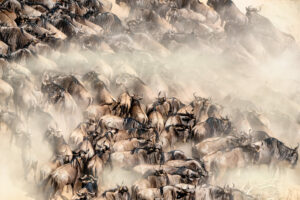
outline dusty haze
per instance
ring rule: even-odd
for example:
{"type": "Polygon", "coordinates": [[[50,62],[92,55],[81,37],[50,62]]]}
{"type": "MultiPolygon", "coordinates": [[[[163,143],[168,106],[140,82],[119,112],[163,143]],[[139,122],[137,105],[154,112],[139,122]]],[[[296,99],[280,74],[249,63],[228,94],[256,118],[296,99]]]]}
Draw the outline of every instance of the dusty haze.
{"type": "MultiPolygon", "coordinates": [[[[205,97],[212,97],[213,101],[217,102],[224,106],[224,115],[232,116],[233,109],[238,108],[248,109],[242,102],[246,100],[256,105],[267,117],[270,121],[270,128],[275,136],[292,147],[297,145],[300,141],[300,127],[296,120],[300,112],[300,53],[292,50],[276,57],[269,57],[265,59],[259,59],[252,64],[245,64],[225,58],[221,55],[210,52],[201,52],[196,49],[190,49],[173,53],[160,60],[163,67],[172,72],[167,80],[161,74],[161,68],[152,66],[141,67],[131,63],[142,78],[156,92],[164,90],[164,85],[158,85],[153,82],[149,82],[149,77],[154,76],[163,81],[166,85],[175,83],[179,85],[177,96],[186,102],[192,99],[193,92],[205,97]]],[[[223,184],[233,184],[237,187],[247,189],[254,194],[267,192],[266,198],[270,198],[269,193],[274,194],[274,191],[279,191],[281,199],[299,199],[293,196],[300,187],[300,181],[294,178],[300,175],[299,167],[294,171],[287,171],[286,175],[274,177],[272,173],[266,173],[269,169],[262,168],[244,172],[234,172],[223,184]],[[259,181],[265,189],[254,192],[253,188],[259,181]],[[281,184],[274,184],[279,180],[281,184]]],[[[19,152],[15,148],[7,146],[7,142],[0,142],[0,155],[0,199],[13,200],[26,200],[31,198],[26,196],[30,190],[30,184],[26,184],[20,177],[24,177],[19,152]]],[[[262,6],[261,14],[267,17],[281,30],[294,36],[299,44],[300,42],[300,2],[295,0],[234,0],[238,7],[244,12],[247,5],[262,6]]],[[[35,143],[34,147],[37,158],[43,162],[48,158],[48,147],[42,143],[39,133],[40,129],[32,126],[35,143]]],[[[108,185],[121,184],[124,180],[116,176],[106,177],[108,185]]],[[[113,13],[122,12],[121,17],[127,16],[124,10],[114,4],[113,13]]],[[[135,54],[126,58],[133,62],[144,58],[137,58],[135,54]]],[[[128,176],[131,174],[122,171],[116,175],[128,176]]],[[[114,56],[129,56],[116,54],[112,57],[107,57],[103,60],[113,59],[114,56]]],[[[74,53],[70,52],[67,56],[74,59],[74,53]]],[[[70,64],[71,60],[66,57],[65,64],[70,64]]],[[[190,150],[186,147],[182,147],[186,152],[190,150]]],[[[2,130],[0,134],[5,134],[6,130],[2,130]]]]}

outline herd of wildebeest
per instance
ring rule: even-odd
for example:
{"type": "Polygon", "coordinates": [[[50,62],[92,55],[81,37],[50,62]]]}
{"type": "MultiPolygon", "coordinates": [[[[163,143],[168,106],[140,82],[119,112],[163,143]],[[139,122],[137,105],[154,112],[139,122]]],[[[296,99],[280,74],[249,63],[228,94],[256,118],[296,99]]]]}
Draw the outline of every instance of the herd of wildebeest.
{"type": "MultiPolygon", "coordinates": [[[[256,57],[276,54],[296,45],[293,37],[276,29],[268,19],[259,14],[259,9],[249,6],[245,16],[231,0],[208,0],[207,4],[194,0],[118,0],[114,2],[107,0],[0,0],[0,92],[1,110],[0,115],[1,129],[13,145],[20,147],[24,173],[24,179],[32,184],[39,195],[35,199],[68,199],[64,190],[71,190],[72,199],[78,200],[101,199],[120,200],[138,199],[151,200],[155,199],[246,200],[259,198],[233,187],[217,185],[232,170],[266,165],[273,169],[295,168],[298,160],[298,147],[292,148],[274,137],[264,116],[252,107],[241,118],[249,127],[248,131],[243,130],[229,118],[222,115],[223,106],[215,103],[212,99],[201,97],[195,92],[192,101],[184,102],[176,98],[178,86],[172,83],[168,90],[156,94],[147,84],[148,79],[141,76],[148,73],[138,69],[154,66],[160,58],[164,58],[174,51],[186,48],[196,48],[200,51],[217,51],[243,62],[249,62],[256,57]],[[102,173],[108,173],[115,168],[127,170],[140,176],[133,185],[117,185],[113,188],[107,188],[102,173]],[[52,156],[49,162],[41,163],[34,156],[33,146],[35,141],[31,129],[33,125],[37,127],[43,144],[50,146],[52,156]],[[128,10],[127,17],[112,11],[114,7],[128,10]],[[176,149],[184,144],[191,147],[191,153],[176,149]],[[134,60],[136,67],[132,67],[125,62],[128,56],[134,60]]],[[[160,73],[168,78],[168,70],[164,71],[162,66],[160,73]]]]}

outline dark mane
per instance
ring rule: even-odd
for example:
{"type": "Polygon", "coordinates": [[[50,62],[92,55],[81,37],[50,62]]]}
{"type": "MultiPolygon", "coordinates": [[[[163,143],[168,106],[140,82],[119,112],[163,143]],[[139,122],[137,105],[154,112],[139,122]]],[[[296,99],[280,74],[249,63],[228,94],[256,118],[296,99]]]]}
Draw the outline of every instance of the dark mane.
{"type": "Polygon", "coordinates": [[[276,156],[277,156],[279,160],[288,160],[290,155],[294,152],[294,149],[287,147],[284,143],[280,141],[275,138],[270,137],[270,138],[265,139],[264,142],[267,144],[268,148],[272,149],[272,153],[274,156],[275,152],[276,151],[278,151],[279,155],[275,155],[276,156]]]}
{"type": "Polygon", "coordinates": [[[128,117],[130,118],[125,118],[123,124],[126,130],[133,129],[141,129],[146,127],[146,125],[139,122],[133,118],[128,117]]]}
{"type": "Polygon", "coordinates": [[[73,83],[80,85],[81,85],[81,84],[77,78],[75,76],[71,75],[70,77],[73,83]]]}

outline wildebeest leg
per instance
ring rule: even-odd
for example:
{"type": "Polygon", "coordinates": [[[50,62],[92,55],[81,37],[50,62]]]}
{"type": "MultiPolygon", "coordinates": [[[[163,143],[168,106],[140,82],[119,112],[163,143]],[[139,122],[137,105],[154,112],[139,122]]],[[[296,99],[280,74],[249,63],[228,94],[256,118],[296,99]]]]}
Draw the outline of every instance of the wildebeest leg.
{"type": "Polygon", "coordinates": [[[287,175],[287,170],[286,169],[282,167],[278,167],[279,171],[279,175],[282,176],[287,175]]]}
{"type": "Polygon", "coordinates": [[[37,185],[38,182],[37,177],[37,167],[38,163],[36,162],[35,162],[32,167],[34,175],[34,181],[37,185]]]}
{"type": "Polygon", "coordinates": [[[223,168],[221,169],[219,169],[218,174],[217,176],[216,174],[215,180],[216,182],[214,183],[217,183],[222,180],[226,180],[223,178],[226,176],[226,172],[229,171],[223,168]]]}
{"type": "MultiPolygon", "coordinates": [[[[69,193],[70,186],[68,185],[64,186],[67,187],[67,193],[69,193]]],[[[71,188],[73,188],[73,185],[71,183],[71,188]]]]}
{"type": "Polygon", "coordinates": [[[22,160],[24,171],[24,178],[26,182],[27,180],[29,171],[29,167],[27,162],[26,161],[24,157],[24,155],[22,155],[22,160]]]}
{"type": "Polygon", "coordinates": [[[51,200],[53,196],[53,199],[58,200],[56,199],[60,199],[57,197],[59,197],[64,200],[69,200],[64,196],[62,195],[64,187],[65,186],[62,186],[58,184],[55,186],[55,191],[56,191],[52,197],[50,198],[51,200]]]}
{"type": "Polygon", "coordinates": [[[11,130],[10,133],[11,131],[10,135],[11,134],[9,142],[10,148],[12,146],[14,138],[14,134],[11,130]]]}
{"type": "Polygon", "coordinates": [[[69,189],[71,188],[72,196],[74,195],[74,183],[71,183],[70,187],[68,185],[67,190],[68,194],[69,193],[69,189]]]}
{"type": "Polygon", "coordinates": [[[40,192],[41,190],[41,195],[43,195],[44,199],[51,199],[52,196],[53,198],[53,192],[55,191],[54,189],[56,188],[51,187],[50,176],[49,177],[43,180],[40,180],[40,182],[38,186],[39,190],[40,192]]]}
{"type": "Polygon", "coordinates": [[[271,162],[268,167],[270,170],[271,168],[271,170],[273,177],[274,177],[278,176],[276,175],[280,173],[276,173],[278,172],[278,168],[276,164],[275,163],[271,161],[271,162]]]}
{"type": "Polygon", "coordinates": [[[72,193],[73,195],[77,193],[79,189],[78,188],[79,180],[77,177],[74,184],[73,183],[72,193]]]}
{"type": "Polygon", "coordinates": [[[216,184],[218,180],[219,175],[220,177],[221,169],[218,169],[217,165],[214,160],[211,164],[210,168],[210,172],[211,176],[210,175],[211,179],[211,184],[216,184]]]}
{"type": "Polygon", "coordinates": [[[67,200],[69,199],[62,194],[63,190],[63,186],[60,190],[59,188],[59,192],[58,194],[63,200],[67,200]]]}

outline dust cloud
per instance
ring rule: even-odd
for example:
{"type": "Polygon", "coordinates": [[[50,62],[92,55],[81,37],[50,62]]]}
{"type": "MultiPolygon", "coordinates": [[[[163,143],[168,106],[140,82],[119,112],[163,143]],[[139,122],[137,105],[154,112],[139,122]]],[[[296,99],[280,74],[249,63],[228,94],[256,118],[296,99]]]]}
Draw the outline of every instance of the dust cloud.
{"type": "MultiPolygon", "coordinates": [[[[107,55],[98,56],[77,51],[65,53],[62,60],[57,59],[54,55],[49,56],[48,60],[54,60],[64,66],[72,66],[72,68],[65,67],[64,71],[76,73],[76,69],[85,70],[81,66],[91,70],[104,64],[111,65],[111,71],[103,72],[109,77],[117,69],[114,61],[121,58],[123,65],[119,70],[128,72],[130,68],[140,76],[155,92],[166,91],[168,96],[176,96],[186,103],[193,99],[194,92],[203,97],[212,97],[213,101],[224,106],[223,114],[233,119],[236,108],[247,110],[249,104],[254,104],[266,117],[270,122],[270,128],[275,137],[292,146],[296,146],[300,141],[300,125],[296,122],[300,112],[300,52],[294,51],[294,49],[288,50],[279,55],[255,58],[251,64],[238,60],[231,60],[229,56],[218,52],[208,46],[200,49],[179,49],[160,59],[160,63],[155,63],[151,66],[142,65],[143,60],[150,59],[152,56],[123,54],[107,55]]],[[[273,176],[275,172],[266,168],[253,168],[228,174],[223,184],[233,184],[239,188],[248,190],[250,194],[263,196],[270,199],[269,193],[274,196],[275,192],[280,191],[278,195],[281,199],[298,199],[293,197],[299,195],[288,191],[300,192],[300,182],[295,178],[300,176],[299,166],[294,172],[289,170],[282,175],[273,176]],[[259,189],[256,184],[262,184],[259,189]]],[[[31,200],[30,192],[34,192],[28,183],[23,180],[24,175],[20,150],[12,146],[8,146],[9,142],[1,142],[0,147],[1,154],[0,159],[0,199],[13,200],[31,200]]],[[[280,30],[290,34],[300,43],[300,2],[289,0],[251,0],[247,1],[241,0],[235,0],[236,5],[245,13],[245,6],[261,6],[261,14],[270,19],[280,30]]],[[[49,148],[42,140],[41,135],[43,128],[36,128],[36,123],[30,127],[34,143],[33,148],[40,166],[51,157],[49,148]]],[[[139,177],[127,171],[117,169],[104,176],[104,181],[109,182],[108,186],[113,186],[124,183],[130,185],[139,177]]],[[[64,122],[59,126],[64,128],[63,132],[66,139],[71,131],[81,120],[80,116],[75,116],[76,120],[71,127],[64,127],[64,122]]],[[[114,4],[112,11],[123,18],[129,14],[127,9],[114,4]]],[[[10,132],[1,126],[1,135],[10,132]]],[[[180,146],[181,150],[190,151],[189,146],[180,146]]],[[[150,54],[155,58],[155,54],[150,54]]]]}

